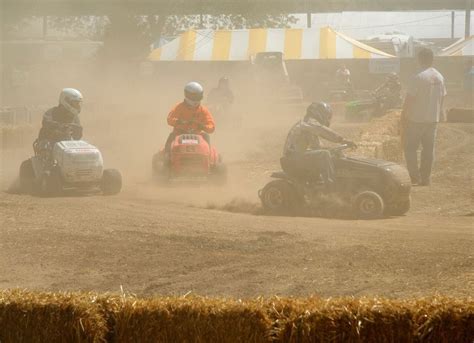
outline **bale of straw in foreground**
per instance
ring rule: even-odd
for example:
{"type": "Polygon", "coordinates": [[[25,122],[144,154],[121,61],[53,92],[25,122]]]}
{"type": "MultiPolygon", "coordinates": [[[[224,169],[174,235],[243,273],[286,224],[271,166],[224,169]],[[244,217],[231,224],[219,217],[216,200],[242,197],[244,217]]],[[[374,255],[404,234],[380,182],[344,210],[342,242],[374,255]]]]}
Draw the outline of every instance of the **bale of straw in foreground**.
{"type": "Polygon", "coordinates": [[[267,335],[270,323],[264,311],[258,302],[243,302],[234,300],[216,299],[195,297],[191,298],[156,298],[145,300],[130,298],[124,299],[120,305],[116,307],[112,316],[114,321],[113,338],[114,342],[227,342],[268,342],[267,335]]]}
{"type": "Polygon", "coordinates": [[[273,303],[274,310],[272,318],[278,324],[275,328],[275,335],[279,341],[304,343],[309,342],[428,342],[472,342],[474,338],[474,304],[471,298],[463,301],[447,298],[435,297],[426,300],[402,301],[363,298],[359,299],[350,298],[328,299],[311,298],[307,299],[280,300],[273,303]]]}
{"type": "Polygon", "coordinates": [[[104,342],[108,329],[100,308],[94,304],[94,296],[86,294],[44,293],[39,293],[18,290],[0,291],[0,343],[19,342],[104,342]]]}
{"type": "Polygon", "coordinates": [[[310,298],[306,299],[282,300],[274,304],[278,314],[275,318],[280,324],[277,330],[277,336],[280,341],[291,342],[412,342],[412,325],[410,311],[407,307],[394,304],[387,306],[383,301],[375,299],[355,299],[351,298],[329,299],[310,298]]]}
{"type": "Polygon", "coordinates": [[[474,299],[470,298],[466,299],[458,299],[440,296],[423,299],[419,299],[408,302],[408,306],[412,311],[413,320],[416,325],[415,336],[419,342],[441,343],[462,342],[474,342],[474,299]]]}

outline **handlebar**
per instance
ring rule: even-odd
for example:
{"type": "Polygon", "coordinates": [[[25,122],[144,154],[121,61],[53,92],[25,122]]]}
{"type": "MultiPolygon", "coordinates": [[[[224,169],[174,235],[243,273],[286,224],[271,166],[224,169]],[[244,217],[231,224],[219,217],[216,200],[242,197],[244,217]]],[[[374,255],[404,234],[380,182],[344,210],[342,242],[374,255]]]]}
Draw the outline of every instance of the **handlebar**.
{"type": "Polygon", "coordinates": [[[354,145],[347,143],[343,143],[345,144],[342,144],[333,148],[329,149],[331,153],[332,152],[339,152],[344,150],[353,148],[357,148],[357,145],[354,144],[354,145]]]}
{"type": "Polygon", "coordinates": [[[76,132],[82,132],[78,130],[82,130],[82,126],[77,124],[71,123],[67,124],[62,124],[54,130],[56,135],[56,136],[61,137],[61,140],[72,140],[75,138],[73,138],[76,132]]]}

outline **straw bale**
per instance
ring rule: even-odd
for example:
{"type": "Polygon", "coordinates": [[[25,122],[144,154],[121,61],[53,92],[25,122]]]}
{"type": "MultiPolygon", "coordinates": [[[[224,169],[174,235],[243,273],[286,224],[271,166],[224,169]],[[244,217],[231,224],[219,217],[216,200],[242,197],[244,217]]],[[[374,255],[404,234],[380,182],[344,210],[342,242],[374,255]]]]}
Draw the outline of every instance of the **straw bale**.
{"type": "Polygon", "coordinates": [[[409,306],[413,312],[414,321],[417,325],[415,335],[419,342],[441,343],[460,342],[474,342],[474,299],[470,298],[466,299],[458,299],[447,297],[434,296],[434,297],[414,300],[409,302],[409,306]]]}
{"type": "Polygon", "coordinates": [[[378,158],[390,161],[399,162],[402,160],[402,150],[399,135],[400,115],[400,111],[392,111],[382,117],[373,119],[365,129],[361,133],[358,144],[359,148],[357,152],[369,157],[378,158]]]}
{"type": "Polygon", "coordinates": [[[0,291],[0,343],[17,342],[104,342],[108,330],[103,316],[99,307],[94,304],[95,297],[91,294],[59,293],[38,293],[20,290],[0,291]]]}
{"type": "Polygon", "coordinates": [[[370,299],[364,298],[360,299],[348,298],[330,299],[311,298],[305,299],[284,300],[274,305],[278,310],[277,320],[281,323],[277,333],[278,340],[287,342],[413,342],[411,317],[409,309],[399,304],[387,304],[383,299],[370,299]]]}
{"type": "Polygon", "coordinates": [[[141,299],[129,298],[123,299],[120,306],[116,306],[113,314],[115,325],[113,331],[113,342],[233,342],[268,342],[267,336],[270,324],[264,310],[258,301],[245,302],[233,300],[193,297],[191,298],[163,298],[141,299]]]}
{"type": "Polygon", "coordinates": [[[472,108],[452,108],[448,111],[447,116],[447,122],[458,123],[473,123],[474,121],[474,109],[472,108]]]}
{"type": "Polygon", "coordinates": [[[280,300],[273,303],[274,310],[272,318],[277,324],[274,330],[275,335],[279,341],[286,342],[406,342],[472,342],[474,338],[474,304],[471,299],[458,300],[449,298],[434,297],[426,300],[402,301],[373,298],[364,298],[356,299],[352,298],[324,299],[316,298],[302,299],[280,300]]]}
{"type": "Polygon", "coordinates": [[[123,294],[119,295],[84,293],[37,293],[19,290],[0,291],[0,342],[218,342],[358,342],[456,343],[474,341],[474,302],[472,298],[460,299],[439,296],[408,300],[392,300],[380,298],[282,298],[275,297],[267,300],[261,298],[247,301],[198,297],[160,297],[141,299],[123,294]]]}

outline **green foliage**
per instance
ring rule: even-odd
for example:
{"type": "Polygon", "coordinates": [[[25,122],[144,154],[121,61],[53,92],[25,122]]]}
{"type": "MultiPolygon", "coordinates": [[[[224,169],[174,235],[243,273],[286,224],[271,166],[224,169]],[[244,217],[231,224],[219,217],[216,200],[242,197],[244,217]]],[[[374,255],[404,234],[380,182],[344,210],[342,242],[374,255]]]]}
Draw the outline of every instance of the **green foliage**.
{"type": "MultiPolygon", "coordinates": [[[[71,39],[80,39],[103,40],[104,46],[100,55],[108,60],[116,58],[123,60],[141,59],[148,53],[150,44],[157,40],[162,36],[173,36],[190,29],[238,29],[262,27],[267,28],[282,28],[289,27],[297,21],[296,17],[284,14],[274,15],[249,13],[236,15],[190,15],[180,16],[176,15],[162,16],[139,16],[122,13],[105,16],[77,16],[47,17],[48,29],[71,39]]],[[[6,34],[12,39],[26,25],[41,18],[35,17],[17,17],[8,19],[6,34]]]]}

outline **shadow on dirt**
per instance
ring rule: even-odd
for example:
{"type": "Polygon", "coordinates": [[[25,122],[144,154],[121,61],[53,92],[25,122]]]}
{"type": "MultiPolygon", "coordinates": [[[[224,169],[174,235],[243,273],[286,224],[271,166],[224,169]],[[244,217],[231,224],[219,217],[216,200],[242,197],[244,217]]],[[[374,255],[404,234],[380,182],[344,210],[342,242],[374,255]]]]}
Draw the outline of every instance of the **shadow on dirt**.
{"type": "MultiPolygon", "coordinates": [[[[290,215],[266,213],[261,204],[253,202],[240,198],[235,198],[223,205],[212,203],[208,203],[205,208],[209,210],[216,210],[234,213],[238,213],[272,217],[295,217],[318,218],[348,220],[357,220],[352,213],[351,207],[341,201],[333,203],[329,205],[311,208],[303,208],[290,215]]],[[[397,217],[385,217],[384,219],[392,219],[397,217]]]]}

